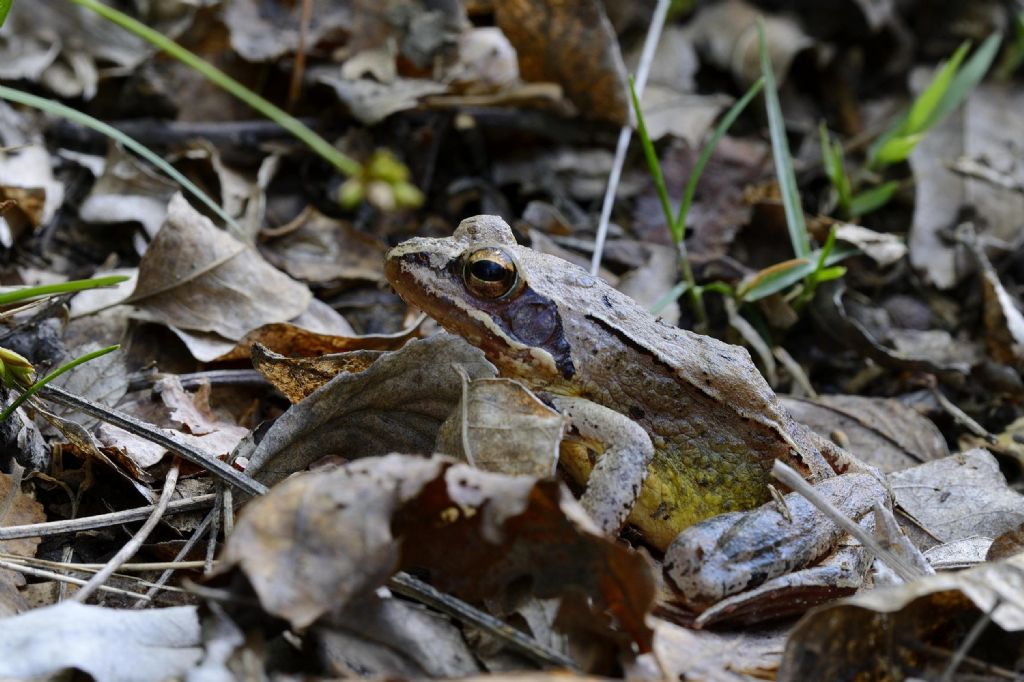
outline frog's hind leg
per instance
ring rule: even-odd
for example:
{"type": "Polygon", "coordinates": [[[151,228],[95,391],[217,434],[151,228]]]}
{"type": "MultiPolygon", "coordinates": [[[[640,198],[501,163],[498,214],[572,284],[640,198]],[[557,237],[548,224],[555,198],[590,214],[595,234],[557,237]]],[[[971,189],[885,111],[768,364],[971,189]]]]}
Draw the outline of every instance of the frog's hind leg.
{"type": "Polygon", "coordinates": [[[606,534],[618,533],[633,508],[647,474],[649,465],[654,455],[654,448],[649,436],[640,425],[619,412],[582,398],[565,396],[551,396],[556,408],[570,419],[574,428],[585,438],[595,440],[605,444],[605,450],[591,472],[586,489],[580,501],[585,510],[606,534]]]}

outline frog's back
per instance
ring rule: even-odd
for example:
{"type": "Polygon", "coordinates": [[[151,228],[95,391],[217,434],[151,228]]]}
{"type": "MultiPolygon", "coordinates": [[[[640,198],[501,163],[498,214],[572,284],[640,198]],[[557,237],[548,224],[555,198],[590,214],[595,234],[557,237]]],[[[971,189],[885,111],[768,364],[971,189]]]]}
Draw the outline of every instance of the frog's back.
{"type": "MultiPolygon", "coordinates": [[[[567,336],[591,338],[591,344],[574,344],[575,388],[584,397],[631,416],[650,433],[656,452],[649,477],[630,518],[655,546],[665,547],[682,528],[719,513],[755,507],[769,498],[770,469],[775,458],[799,466],[811,480],[828,476],[831,470],[804,429],[791,418],[753,364],[746,349],[664,324],[629,298],[603,283],[596,285],[601,291],[584,314],[563,316],[567,336]]],[[[588,465],[578,454],[565,464],[585,476],[588,465]]]]}

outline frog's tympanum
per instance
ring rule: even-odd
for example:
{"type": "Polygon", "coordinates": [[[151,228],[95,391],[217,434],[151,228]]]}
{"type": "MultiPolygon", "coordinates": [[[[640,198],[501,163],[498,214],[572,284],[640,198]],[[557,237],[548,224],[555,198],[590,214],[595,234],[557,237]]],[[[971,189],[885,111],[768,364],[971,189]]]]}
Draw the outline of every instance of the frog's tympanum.
{"type": "Polygon", "coordinates": [[[648,543],[663,550],[683,528],[724,512],[751,509],[769,500],[769,471],[775,458],[788,463],[813,482],[833,476],[827,449],[785,411],[743,348],[664,324],[628,297],[573,264],[517,244],[507,223],[495,216],[478,216],[464,220],[451,238],[408,240],[387,252],[386,277],[404,299],[483,350],[504,376],[522,381],[568,415],[584,441],[602,441],[607,448],[592,471],[593,449],[563,445],[561,465],[576,479],[589,484],[582,500],[587,510],[614,508],[595,515],[599,524],[614,533],[626,519],[642,531],[648,543]]]}

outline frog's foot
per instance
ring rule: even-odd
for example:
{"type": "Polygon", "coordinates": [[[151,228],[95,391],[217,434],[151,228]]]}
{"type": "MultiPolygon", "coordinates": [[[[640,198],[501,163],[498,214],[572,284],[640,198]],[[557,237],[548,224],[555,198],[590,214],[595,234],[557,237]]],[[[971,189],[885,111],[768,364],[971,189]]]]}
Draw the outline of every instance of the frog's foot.
{"type": "Polygon", "coordinates": [[[732,625],[753,624],[800,614],[814,606],[852,594],[860,588],[871,565],[870,554],[859,545],[843,546],[828,556],[818,565],[775,578],[754,589],[725,598],[702,612],[693,623],[698,627],[727,624],[732,625]]]}
{"type": "MultiPolygon", "coordinates": [[[[786,516],[774,501],[750,512],[725,514],[694,525],[682,532],[666,551],[664,570],[668,582],[674,586],[688,607],[703,610],[731,595],[762,586],[783,575],[806,568],[830,553],[844,536],[844,532],[798,493],[785,496],[786,516]]],[[[835,477],[819,483],[814,487],[848,518],[859,519],[877,502],[887,500],[887,491],[879,480],[872,475],[859,473],[835,477]]]]}
{"type": "Polygon", "coordinates": [[[654,454],[654,448],[649,436],[639,424],[618,412],[582,398],[566,396],[550,396],[557,409],[569,418],[573,426],[584,438],[596,440],[606,445],[604,452],[592,470],[580,503],[605,534],[614,534],[619,531],[635,504],[654,454]]]}

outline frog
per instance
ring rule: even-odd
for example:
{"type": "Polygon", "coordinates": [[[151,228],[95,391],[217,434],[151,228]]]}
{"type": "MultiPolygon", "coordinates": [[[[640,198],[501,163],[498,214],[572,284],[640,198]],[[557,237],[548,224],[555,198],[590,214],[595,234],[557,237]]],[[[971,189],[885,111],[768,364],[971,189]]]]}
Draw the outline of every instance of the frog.
{"type": "Polygon", "coordinates": [[[626,295],[579,266],[519,244],[510,226],[499,216],[481,215],[464,219],[450,237],[415,237],[390,248],[385,256],[384,276],[405,301],[482,350],[503,376],[521,382],[569,417],[580,439],[563,441],[559,465],[586,488],[580,501],[604,532],[615,534],[627,523],[637,529],[647,544],[663,553],[684,530],[719,516],[754,509],[771,501],[771,468],[776,459],[787,463],[812,485],[843,473],[853,466],[847,453],[793,420],[742,347],[667,324],[626,295]],[[591,443],[604,442],[604,454],[596,454],[591,443]]]}

